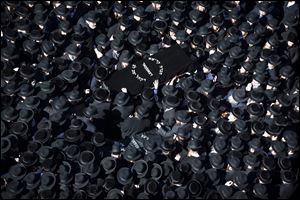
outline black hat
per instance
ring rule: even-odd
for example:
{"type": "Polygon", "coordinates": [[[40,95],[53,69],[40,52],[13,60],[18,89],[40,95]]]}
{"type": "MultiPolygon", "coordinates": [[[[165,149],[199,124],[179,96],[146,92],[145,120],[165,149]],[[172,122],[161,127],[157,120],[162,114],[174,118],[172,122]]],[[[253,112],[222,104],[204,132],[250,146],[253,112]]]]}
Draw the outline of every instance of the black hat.
{"type": "Polygon", "coordinates": [[[175,96],[165,96],[163,99],[163,104],[168,107],[173,108],[179,106],[180,102],[180,100],[175,96]]]}
{"type": "Polygon", "coordinates": [[[113,11],[117,13],[123,14],[127,11],[126,10],[123,5],[124,4],[118,3],[120,2],[115,2],[113,5],[113,11]]]}
{"type": "Polygon", "coordinates": [[[269,123],[267,127],[267,132],[271,135],[277,136],[280,135],[281,131],[282,133],[282,129],[279,125],[278,127],[275,123],[269,123]]]}
{"type": "Polygon", "coordinates": [[[120,63],[121,62],[124,62],[129,63],[133,58],[133,56],[131,52],[127,50],[123,50],[119,58],[120,63]]]}
{"type": "Polygon", "coordinates": [[[138,31],[144,34],[146,34],[150,33],[151,21],[147,20],[143,21],[139,24],[138,29],[138,31]]]}
{"type": "Polygon", "coordinates": [[[294,74],[295,73],[293,69],[290,65],[287,65],[283,66],[280,68],[279,73],[280,75],[285,77],[288,78],[292,77],[294,74]]]}
{"type": "Polygon", "coordinates": [[[1,119],[5,121],[12,121],[16,119],[17,119],[18,115],[17,111],[12,107],[8,107],[4,108],[1,112],[1,119]]]}
{"type": "Polygon", "coordinates": [[[58,26],[58,28],[62,31],[67,32],[65,33],[70,33],[72,31],[72,27],[69,21],[65,20],[63,21],[61,21],[58,26]]]}
{"type": "Polygon", "coordinates": [[[259,166],[260,165],[260,161],[258,160],[256,155],[252,154],[247,154],[249,155],[244,156],[243,160],[245,164],[254,168],[259,166]]]}
{"type": "Polygon", "coordinates": [[[253,192],[255,196],[261,199],[266,199],[268,198],[267,187],[265,185],[258,183],[254,185],[253,188],[253,192]]]}
{"type": "Polygon", "coordinates": [[[96,69],[94,72],[94,74],[97,80],[102,81],[103,81],[107,78],[109,73],[107,69],[105,67],[101,67],[101,66],[97,68],[96,69]]]}
{"type": "Polygon", "coordinates": [[[218,42],[217,47],[222,53],[227,53],[229,48],[230,48],[231,44],[228,40],[222,40],[218,42]]]}
{"type": "Polygon", "coordinates": [[[224,62],[224,58],[223,54],[218,51],[215,52],[209,56],[208,61],[213,63],[213,64],[217,63],[221,63],[224,62]]]}
{"type": "Polygon", "coordinates": [[[190,157],[185,161],[191,166],[191,170],[195,173],[201,173],[205,171],[205,167],[203,162],[199,159],[194,157],[190,157]]]}
{"type": "Polygon", "coordinates": [[[250,115],[258,117],[262,116],[264,113],[264,108],[261,104],[257,103],[252,103],[248,105],[247,106],[247,110],[250,115]]]}
{"type": "Polygon", "coordinates": [[[218,40],[216,34],[212,33],[206,36],[206,42],[212,46],[215,46],[218,42],[218,40]]]}
{"type": "Polygon", "coordinates": [[[131,169],[131,171],[135,171],[137,175],[138,178],[142,178],[146,176],[148,172],[148,165],[146,161],[142,160],[136,160],[131,169]]]}
{"type": "Polygon", "coordinates": [[[55,186],[56,182],[56,178],[54,174],[50,172],[46,172],[42,174],[41,177],[41,182],[40,189],[45,190],[50,190],[55,186]]]}
{"type": "Polygon", "coordinates": [[[24,180],[26,183],[26,188],[30,190],[32,190],[38,187],[41,181],[39,174],[35,172],[31,172],[29,173],[25,176],[24,180]]]}
{"type": "Polygon", "coordinates": [[[95,159],[94,153],[90,151],[82,151],[80,154],[79,159],[79,163],[81,166],[85,166],[89,165],[93,163],[95,159]]]}
{"type": "Polygon", "coordinates": [[[25,84],[27,83],[23,84],[19,87],[19,92],[17,93],[21,96],[27,97],[32,95],[34,91],[34,88],[29,84],[25,84]]]}
{"type": "Polygon", "coordinates": [[[111,189],[107,194],[106,199],[122,199],[123,197],[123,192],[122,194],[121,190],[114,188],[115,189],[111,189]]]}
{"type": "Polygon", "coordinates": [[[182,30],[180,30],[176,32],[176,40],[182,41],[186,41],[188,38],[188,36],[186,32],[182,30]]]}
{"type": "Polygon", "coordinates": [[[131,173],[130,168],[126,167],[123,167],[119,169],[117,173],[117,179],[120,184],[125,185],[126,185],[132,182],[133,178],[132,174],[131,173]]]}
{"type": "Polygon", "coordinates": [[[242,141],[239,136],[234,136],[230,139],[231,143],[231,148],[236,151],[240,151],[243,150],[244,146],[242,141]]]}
{"type": "Polygon", "coordinates": [[[206,25],[204,25],[200,27],[197,33],[198,35],[202,36],[206,36],[212,32],[211,28],[210,28],[206,25]]]}
{"type": "Polygon", "coordinates": [[[217,125],[222,134],[229,135],[232,133],[232,124],[228,121],[224,119],[219,119],[217,123],[217,125]]]}
{"type": "Polygon", "coordinates": [[[233,190],[232,187],[225,185],[219,185],[217,189],[219,193],[223,199],[227,199],[231,198],[233,194],[233,190]]]}
{"type": "Polygon", "coordinates": [[[141,35],[138,31],[131,31],[128,36],[128,41],[134,46],[139,45],[137,44],[141,43],[142,39],[143,39],[141,35]]]}
{"type": "Polygon", "coordinates": [[[148,50],[147,51],[148,54],[155,54],[159,51],[159,47],[158,44],[151,44],[148,50]]]}
{"type": "Polygon", "coordinates": [[[80,48],[78,47],[74,44],[70,44],[66,49],[66,52],[71,55],[78,56],[81,52],[80,48]]]}
{"type": "Polygon", "coordinates": [[[8,39],[9,40],[15,41],[18,36],[18,33],[16,29],[12,29],[8,27],[5,27],[3,30],[3,34],[4,38],[8,39]]]}
{"type": "Polygon", "coordinates": [[[239,46],[234,46],[236,47],[232,47],[229,51],[230,58],[231,57],[235,59],[238,59],[244,56],[244,52],[243,51],[239,46]]]}
{"type": "Polygon", "coordinates": [[[178,92],[178,89],[175,87],[171,85],[164,85],[162,89],[162,94],[165,96],[176,96],[178,92]]]}
{"type": "Polygon", "coordinates": [[[276,154],[280,156],[284,155],[286,150],[286,146],[285,143],[284,143],[281,141],[280,141],[274,140],[276,141],[272,141],[271,144],[272,149],[274,150],[276,154]]]}
{"type": "Polygon", "coordinates": [[[97,22],[101,19],[100,18],[97,12],[95,11],[89,11],[86,15],[85,13],[84,19],[85,17],[85,20],[96,23],[97,22]]]}
{"type": "Polygon", "coordinates": [[[220,169],[224,167],[224,163],[222,158],[221,155],[217,154],[211,154],[209,157],[210,164],[215,168],[218,169],[220,169]]]}
{"type": "MultiPolygon", "coordinates": [[[[10,139],[6,137],[2,137],[3,134],[1,134],[1,154],[4,154],[10,150],[11,146],[11,141],[10,139]]],[[[6,127],[3,127],[2,126],[2,120],[1,122],[1,130],[4,130],[2,129],[6,127]]],[[[4,122],[3,124],[5,125],[4,122]]]]}
{"type": "Polygon", "coordinates": [[[91,139],[93,143],[96,147],[100,147],[104,145],[106,142],[106,140],[104,134],[100,132],[95,132],[97,133],[93,134],[92,139],[91,139]]]}
{"type": "Polygon", "coordinates": [[[134,12],[132,13],[135,15],[141,18],[142,18],[146,17],[147,13],[146,13],[144,8],[142,6],[138,6],[134,12]]]}
{"type": "Polygon", "coordinates": [[[82,137],[82,132],[78,130],[73,129],[69,129],[65,131],[64,135],[64,139],[68,142],[74,143],[80,141],[82,137]]]}
{"type": "Polygon", "coordinates": [[[218,15],[216,16],[211,18],[210,20],[212,24],[212,25],[217,26],[219,27],[223,25],[224,21],[224,17],[222,15],[218,15]]]}
{"type": "Polygon", "coordinates": [[[159,184],[156,180],[152,179],[149,179],[145,182],[144,189],[147,194],[154,195],[156,195],[158,192],[159,188],[159,184]]]}
{"type": "Polygon", "coordinates": [[[196,113],[200,113],[204,111],[204,108],[200,102],[190,102],[189,104],[188,102],[188,107],[191,111],[196,113]]]}
{"type": "Polygon", "coordinates": [[[261,150],[262,148],[262,144],[260,139],[258,138],[253,138],[252,140],[248,142],[248,146],[251,148],[252,148],[257,151],[257,150],[261,150]]]}
{"type": "Polygon", "coordinates": [[[188,142],[187,148],[190,149],[194,150],[198,150],[202,145],[200,140],[194,139],[190,139],[188,142]]]}
{"type": "Polygon", "coordinates": [[[286,183],[290,183],[292,184],[296,182],[297,180],[297,176],[291,171],[282,171],[281,173],[281,177],[282,181],[285,181],[286,183]]]}
{"type": "Polygon", "coordinates": [[[114,103],[115,104],[119,106],[123,106],[127,104],[129,102],[130,98],[130,96],[126,93],[120,92],[115,96],[114,103]]]}
{"type": "Polygon", "coordinates": [[[248,183],[248,178],[246,173],[241,171],[238,174],[237,172],[235,178],[234,176],[234,181],[237,185],[239,189],[243,189],[247,187],[248,183]]]}
{"type": "Polygon", "coordinates": [[[172,13],[171,12],[171,17],[172,21],[179,22],[179,23],[183,21],[184,19],[184,18],[181,12],[176,11],[172,13]]]}
{"type": "Polygon", "coordinates": [[[73,90],[66,92],[65,95],[70,102],[75,101],[80,101],[82,98],[82,93],[78,90],[73,89],[73,90]]]}
{"type": "Polygon", "coordinates": [[[258,173],[258,177],[260,181],[264,184],[268,184],[272,182],[272,179],[270,171],[266,170],[259,170],[258,173]]]}
{"type": "Polygon", "coordinates": [[[184,181],[184,177],[182,173],[180,171],[174,170],[176,171],[173,171],[169,174],[170,180],[172,184],[180,184],[184,181]]]}
{"type": "Polygon", "coordinates": [[[105,171],[105,174],[109,174],[115,171],[117,165],[116,162],[115,158],[111,157],[105,157],[105,158],[101,160],[101,165],[105,171]]]}
{"type": "Polygon", "coordinates": [[[55,53],[57,49],[53,42],[46,40],[45,39],[42,43],[41,48],[42,51],[48,55],[50,55],[50,56],[54,54],[55,53]]]}
{"type": "Polygon", "coordinates": [[[24,165],[20,164],[16,164],[12,166],[11,166],[8,173],[9,173],[9,177],[13,179],[14,180],[19,180],[23,179],[27,172],[27,171],[24,165]]]}
{"type": "Polygon", "coordinates": [[[11,193],[12,194],[17,195],[21,193],[25,188],[26,187],[24,182],[15,180],[10,181],[8,184],[7,182],[6,188],[7,192],[11,193]]]}
{"type": "Polygon", "coordinates": [[[286,25],[293,27],[297,25],[298,23],[298,17],[294,15],[288,14],[286,15],[285,15],[282,21],[283,24],[286,25]]]}
{"type": "Polygon", "coordinates": [[[248,98],[246,92],[244,88],[241,88],[234,90],[233,95],[232,95],[235,101],[240,102],[245,102],[248,98]]]}
{"type": "MultiPolygon", "coordinates": [[[[10,45],[6,46],[6,47],[2,49],[1,54],[1,58],[3,57],[5,59],[11,60],[15,58],[17,58],[17,52],[18,54],[17,50],[14,45],[10,45]]],[[[12,71],[15,73],[13,70],[12,71]]]]}
{"type": "Polygon", "coordinates": [[[176,117],[175,115],[176,120],[177,120],[184,123],[188,123],[191,119],[191,117],[187,111],[183,110],[178,110],[180,111],[176,111],[176,117]]]}
{"type": "Polygon", "coordinates": [[[154,97],[154,93],[152,89],[150,88],[144,88],[141,95],[142,99],[148,101],[152,101],[154,97]]]}
{"type": "Polygon", "coordinates": [[[108,46],[109,42],[107,36],[105,34],[101,33],[95,38],[95,42],[97,45],[106,46],[104,47],[108,46]]]}
{"type": "Polygon", "coordinates": [[[28,137],[27,135],[29,128],[26,122],[18,121],[17,122],[13,122],[10,127],[10,131],[11,133],[16,135],[24,139],[27,139],[28,137]]]}
{"type": "Polygon", "coordinates": [[[89,184],[89,180],[87,175],[84,173],[79,173],[75,174],[75,183],[73,185],[74,188],[79,189],[84,187],[88,185],[89,184]]]}
{"type": "Polygon", "coordinates": [[[213,81],[206,79],[201,81],[201,86],[196,90],[198,90],[203,93],[205,92],[209,93],[213,91],[215,89],[215,85],[213,81]]]}
{"type": "Polygon", "coordinates": [[[227,145],[227,143],[226,138],[225,138],[221,136],[218,136],[214,139],[213,146],[217,153],[221,155],[222,154],[223,154],[228,150],[227,145]]]}
{"type": "Polygon", "coordinates": [[[217,5],[213,5],[209,12],[210,17],[218,16],[219,15],[223,13],[224,9],[219,6],[221,5],[215,4],[217,5]]]}
{"type": "MultiPolygon", "coordinates": [[[[239,20],[242,16],[243,18],[243,15],[240,11],[239,9],[231,9],[231,12],[230,10],[229,15],[230,19],[232,19],[239,20]]],[[[228,3],[230,2],[226,2],[223,4],[230,5],[228,3]]],[[[235,6],[234,8],[236,8],[235,6]]]]}
{"type": "Polygon", "coordinates": [[[248,44],[255,45],[259,44],[261,40],[261,38],[255,34],[251,33],[252,34],[247,35],[246,40],[248,44]]]}
{"type": "Polygon", "coordinates": [[[69,109],[69,107],[67,105],[67,98],[64,96],[57,96],[59,97],[55,97],[51,103],[52,106],[55,110],[63,112],[69,109]]]}
{"type": "Polygon", "coordinates": [[[152,178],[155,180],[159,180],[163,174],[163,170],[161,166],[157,163],[153,163],[152,165],[151,172],[151,174],[150,172],[152,178]]]}
{"type": "Polygon", "coordinates": [[[141,153],[135,148],[129,147],[128,149],[127,147],[123,153],[123,156],[125,160],[130,161],[134,161],[138,160],[141,156],[141,153]]]}
{"type": "Polygon", "coordinates": [[[255,121],[253,122],[252,122],[251,126],[252,130],[256,133],[255,134],[261,135],[264,131],[265,129],[265,124],[263,122],[259,121],[255,121]]]}
{"type": "Polygon", "coordinates": [[[229,155],[227,161],[230,166],[235,170],[240,170],[241,168],[241,162],[239,157],[234,155],[229,155]]]}
{"type": "Polygon", "coordinates": [[[248,21],[254,24],[255,23],[259,21],[259,17],[258,13],[254,12],[249,12],[246,17],[247,21],[248,21]]]}
{"type": "Polygon", "coordinates": [[[212,185],[217,185],[220,181],[220,171],[216,169],[212,168],[210,168],[206,170],[207,177],[208,177],[210,182],[211,182],[212,185]]]}
{"type": "Polygon", "coordinates": [[[172,151],[174,151],[176,147],[173,142],[167,139],[166,139],[162,141],[160,145],[161,150],[169,152],[172,151]]]}
{"type": "Polygon", "coordinates": [[[124,48],[124,44],[123,44],[122,40],[116,38],[116,39],[113,40],[110,44],[111,48],[114,50],[119,51],[123,49],[124,48]]]}
{"type": "Polygon", "coordinates": [[[201,12],[197,10],[192,10],[189,12],[189,16],[191,20],[198,22],[202,20],[203,19],[203,15],[202,12],[201,12]]]}
{"type": "Polygon", "coordinates": [[[263,101],[264,99],[264,93],[263,91],[258,89],[253,89],[255,90],[251,90],[250,94],[250,98],[256,102],[259,103],[263,101]]]}
{"type": "Polygon", "coordinates": [[[136,107],[136,111],[137,113],[140,118],[145,118],[149,117],[150,113],[149,115],[149,111],[147,107],[140,105],[136,107]]]}
{"type": "Polygon", "coordinates": [[[185,97],[188,101],[193,102],[199,102],[200,100],[200,93],[197,92],[193,90],[190,90],[185,93],[185,97]]]}
{"type": "Polygon", "coordinates": [[[25,40],[23,43],[23,47],[24,51],[26,51],[31,54],[36,54],[39,50],[38,42],[37,44],[35,41],[29,40],[25,40]]]}
{"type": "Polygon", "coordinates": [[[262,166],[268,170],[272,170],[275,169],[276,165],[275,160],[273,156],[264,156],[262,159],[262,166]]]}

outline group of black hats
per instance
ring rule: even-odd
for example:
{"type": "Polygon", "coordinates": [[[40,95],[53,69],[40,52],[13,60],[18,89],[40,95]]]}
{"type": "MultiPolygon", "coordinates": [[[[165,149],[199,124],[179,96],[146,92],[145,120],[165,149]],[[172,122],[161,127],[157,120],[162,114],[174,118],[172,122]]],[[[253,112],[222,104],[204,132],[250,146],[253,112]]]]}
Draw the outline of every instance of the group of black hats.
{"type": "Polygon", "coordinates": [[[299,173],[299,150],[297,125],[299,121],[299,75],[295,72],[299,62],[298,35],[299,3],[295,1],[114,1],[1,1],[1,198],[6,199],[104,198],[109,199],[123,198],[138,199],[156,198],[177,199],[212,198],[242,198],[275,199],[296,196],[299,173]],[[138,60],[148,57],[174,45],[179,45],[194,62],[188,72],[177,76],[165,83],[144,88],[141,94],[134,97],[128,94],[125,87],[118,93],[111,92],[104,82],[117,70],[121,70],[138,60]]]}

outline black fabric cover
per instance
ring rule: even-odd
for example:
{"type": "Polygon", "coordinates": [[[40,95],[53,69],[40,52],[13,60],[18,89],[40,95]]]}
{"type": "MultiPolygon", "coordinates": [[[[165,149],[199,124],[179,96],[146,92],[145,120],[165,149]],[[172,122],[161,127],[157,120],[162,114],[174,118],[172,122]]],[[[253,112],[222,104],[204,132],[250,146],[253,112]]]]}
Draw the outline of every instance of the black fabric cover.
{"type": "Polygon", "coordinates": [[[172,47],[159,51],[157,54],[150,56],[135,63],[122,70],[114,72],[108,79],[105,83],[111,91],[117,92],[121,91],[121,88],[127,88],[128,93],[132,95],[137,95],[142,91],[144,87],[152,87],[154,80],[159,79],[159,83],[162,84],[173,78],[175,75],[180,74],[185,72],[192,63],[192,61],[178,45],[173,45],[172,47]]]}

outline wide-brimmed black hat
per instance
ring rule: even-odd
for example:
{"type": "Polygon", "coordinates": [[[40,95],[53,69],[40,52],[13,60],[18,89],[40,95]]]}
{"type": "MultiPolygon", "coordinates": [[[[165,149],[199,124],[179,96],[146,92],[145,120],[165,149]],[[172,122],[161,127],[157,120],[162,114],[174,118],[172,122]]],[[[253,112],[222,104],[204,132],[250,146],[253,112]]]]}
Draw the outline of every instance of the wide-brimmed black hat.
{"type": "Polygon", "coordinates": [[[268,193],[267,188],[264,184],[256,183],[253,187],[253,192],[255,196],[261,199],[267,199],[268,197],[268,193]]]}
{"type": "Polygon", "coordinates": [[[42,43],[41,48],[42,51],[47,54],[51,56],[52,55],[56,52],[57,49],[53,42],[46,40],[45,39],[42,43]]]}
{"type": "Polygon", "coordinates": [[[239,46],[234,46],[236,47],[232,47],[229,51],[230,58],[231,57],[235,59],[238,59],[244,56],[245,55],[243,51],[239,46]]]}
{"type": "Polygon", "coordinates": [[[25,176],[24,180],[26,183],[26,188],[30,190],[32,190],[38,187],[41,181],[39,174],[35,172],[31,172],[29,173],[25,176]]]}
{"type": "Polygon", "coordinates": [[[269,123],[266,130],[270,135],[274,136],[278,136],[280,135],[282,131],[282,127],[278,126],[273,122],[271,123],[269,123]]]}
{"type": "Polygon", "coordinates": [[[201,141],[196,139],[190,139],[188,142],[187,147],[188,149],[197,150],[202,146],[201,141]]]}
{"type": "Polygon", "coordinates": [[[291,66],[289,65],[284,65],[286,66],[282,66],[279,71],[279,73],[280,75],[285,77],[288,78],[292,77],[293,76],[295,72],[291,66]]]}
{"type": "Polygon", "coordinates": [[[203,15],[202,12],[199,11],[194,9],[195,10],[191,10],[189,13],[189,16],[191,20],[198,22],[202,20],[203,19],[203,15]]]}
{"type": "Polygon", "coordinates": [[[140,118],[145,118],[149,117],[150,113],[149,115],[149,111],[147,107],[140,105],[136,107],[136,111],[137,113],[140,118]]]}
{"type": "Polygon", "coordinates": [[[127,147],[123,153],[123,156],[125,160],[130,161],[134,161],[138,160],[141,156],[141,152],[134,148],[130,147],[128,147],[128,149],[127,147]]]}
{"type": "Polygon", "coordinates": [[[233,188],[229,186],[225,185],[219,185],[217,188],[217,189],[219,193],[223,199],[230,199],[232,197],[233,193],[233,188]]]}
{"type": "Polygon", "coordinates": [[[209,13],[210,17],[212,17],[220,15],[222,12],[223,14],[224,9],[220,7],[220,5],[215,4],[217,5],[213,5],[210,10],[209,13]]]}
{"type": "Polygon", "coordinates": [[[151,21],[147,20],[143,21],[139,24],[139,25],[137,29],[138,31],[144,34],[146,34],[150,33],[151,21]]]}
{"type": "Polygon", "coordinates": [[[183,21],[184,19],[184,18],[181,12],[176,11],[171,13],[171,17],[172,21],[179,22],[179,23],[183,21]]]}
{"type": "Polygon", "coordinates": [[[108,76],[109,72],[108,71],[105,67],[101,67],[101,66],[97,68],[96,69],[94,72],[95,78],[100,81],[104,81],[108,76]]]}
{"type": "Polygon", "coordinates": [[[285,15],[282,21],[283,24],[288,26],[293,27],[297,25],[299,20],[297,16],[289,14],[287,15],[285,15]]]}
{"type": "Polygon", "coordinates": [[[159,48],[158,44],[151,44],[148,50],[147,49],[147,53],[151,55],[156,54],[159,50],[159,48]]]}
{"type": "Polygon", "coordinates": [[[11,180],[13,181],[8,182],[6,186],[6,192],[8,192],[15,195],[14,196],[19,194],[24,190],[26,186],[24,182],[15,180],[11,180]]]}
{"type": "Polygon", "coordinates": [[[211,28],[210,28],[206,25],[201,26],[198,30],[197,33],[197,34],[201,36],[206,36],[212,32],[211,28]]]}
{"type": "Polygon", "coordinates": [[[69,142],[74,143],[81,140],[82,138],[82,132],[79,130],[71,129],[69,129],[65,131],[64,136],[65,141],[69,142]]]}
{"type": "Polygon", "coordinates": [[[198,90],[202,93],[206,92],[208,93],[212,92],[215,88],[215,85],[213,81],[211,80],[206,79],[201,81],[201,86],[196,90],[198,90]]]}
{"type": "Polygon", "coordinates": [[[193,102],[199,102],[200,100],[200,93],[197,92],[193,90],[190,90],[185,93],[185,97],[188,101],[193,102]]]}
{"type": "Polygon", "coordinates": [[[81,52],[80,48],[78,47],[74,44],[70,44],[68,47],[67,45],[66,52],[71,55],[78,56],[81,52]]]}
{"type": "Polygon", "coordinates": [[[282,181],[286,182],[287,183],[294,184],[297,180],[297,176],[292,171],[286,170],[288,171],[282,171],[281,173],[281,177],[282,181]]]}
{"type": "Polygon", "coordinates": [[[210,20],[212,25],[219,27],[223,25],[224,21],[224,17],[221,15],[217,15],[219,16],[212,17],[210,20]]]}
{"type": "Polygon", "coordinates": [[[243,189],[247,187],[248,185],[248,178],[246,173],[241,171],[235,174],[237,175],[234,177],[234,181],[237,185],[239,189],[243,189]]]}
{"type": "Polygon", "coordinates": [[[152,165],[151,172],[150,171],[151,176],[154,180],[158,180],[162,177],[163,173],[163,170],[161,166],[157,163],[153,163],[152,165]]]}
{"type": "Polygon", "coordinates": [[[101,33],[95,38],[95,41],[96,45],[105,46],[105,47],[108,46],[109,42],[107,36],[105,34],[101,33]]]}
{"type": "Polygon", "coordinates": [[[248,105],[247,106],[247,112],[252,116],[254,116],[259,117],[263,115],[265,110],[263,106],[261,104],[257,103],[252,103],[248,105]]]}
{"type": "Polygon", "coordinates": [[[272,179],[270,171],[266,170],[259,170],[258,173],[258,177],[261,183],[262,182],[264,184],[270,184],[272,181],[272,179]]]}
{"type": "Polygon", "coordinates": [[[19,180],[23,179],[27,172],[26,167],[24,165],[20,164],[16,164],[12,166],[11,166],[8,173],[9,173],[9,177],[14,180],[19,180]]]}
{"type": "Polygon", "coordinates": [[[93,163],[95,159],[95,156],[93,152],[89,151],[82,151],[80,154],[79,159],[79,163],[81,166],[85,166],[89,165],[93,163]]]}
{"type": "Polygon", "coordinates": [[[178,89],[175,87],[171,85],[164,85],[162,88],[162,94],[165,96],[176,96],[178,93],[178,89]]]}
{"type": "Polygon", "coordinates": [[[84,19],[91,22],[96,23],[100,20],[99,13],[98,13],[95,11],[89,11],[89,12],[85,14],[84,19]]]}
{"type": "Polygon", "coordinates": [[[243,158],[244,164],[250,166],[254,168],[259,166],[260,165],[260,161],[258,159],[256,155],[252,154],[247,154],[249,155],[245,155],[243,158]]]}
{"type": "Polygon", "coordinates": [[[34,88],[29,84],[22,84],[19,88],[18,96],[19,95],[25,97],[31,96],[33,93],[34,92],[34,88]]]}
{"type": "Polygon", "coordinates": [[[165,106],[172,108],[179,106],[180,102],[180,100],[175,96],[166,96],[162,99],[164,100],[162,101],[165,106]]]}
{"type": "Polygon", "coordinates": [[[240,137],[238,136],[234,136],[230,139],[231,143],[231,148],[236,151],[240,151],[243,150],[244,146],[244,145],[240,137]]]}
{"type": "Polygon", "coordinates": [[[23,43],[23,49],[26,51],[31,54],[35,54],[39,51],[39,47],[38,43],[34,42],[36,41],[29,40],[25,40],[23,43]]]}
{"type": "Polygon", "coordinates": [[[248,98],[248,97],[244,88],[241,88],[234,90],[233,95],[232,95],[235,101],[240,102],[245,102],[248,98]]]}
{"type": "Polygon", "coordinates": [[[223,154],[228,150],[227,143],[226,139],[224,137],[220,136],[219,136],[215,138],[213,144],[213,146],[217,153],[221,155],[222,154],[223,154]]]}
{"type": "Polygon", "coordinates": [[[124,48],[124,44],[123,44],[122,40],[115,38],[117,39],[115,39],[110,43],[110,47],[114,50],[119,51],[123,49],[124,48]]]}
{"type": "Polygon", "coordinates": [[[58,28],[62,31],[66,33],[70,33],[72,31],[72,27],[69,21],[65,20],[63,21],[61,21],[58,26],[58,28]]]}
{"type": "Polygon", "coordinates": [[[223,54],[217,51],[216,52],[210,55],[208,59],[208,61],[214,64],[216,63],[220,63],[224,62],[224,58],[223,54]]]}
{"type": "Polygon", "coordinates": [[[101,165],[105,171],[105,174],[109,174],[115,171],[117,165],[116,162],[115,158],[111,157],[105,157],[103,160],[102,158],[101,165]]]}
{"type": "Polygon", "coordinates": [[[89,181],[88,176],[84,173],[78,173],[76,174],[75,175],[75,183],[73,185],[74,188],[79,189],[84,187],[88,185],[89,181]]]}
{"type": "Polygon", "coordinates": [[[148,172],[148,165],[146,161],[142,160],[136,160],[131,169],[131,171],[136,173],[138,178],[142,178],[146,176],[148,172]]]}
{"type": "Polygon", "coordinates": [[[122,199],[123,197],[123,192],[122,194],[121,190],[114,188],[115,189],[111,189],[107,194],[106,198],[109,199],[122,199]]]}
{"type": "Polygon", "coordinates": [[[115,104],[119,106],[123,106],[127,104],[129,102],[130,98],[130,96],[126,93],[120,92],[115,96],[114,103],[115,104]]]}
{"type": "Polygon", "coordinates": [[[187,111],[183,110],[178,110],[180,111],[176,111],[176,115],[175,116],[176,120],[177,120],[184,123],[188,123],[191,119],[191,117],[187,111]]]}
{"type": "Polygon", "coordinates": [[[247,35],[246,40],[247,43],[252,45],[256,45],[260,43],[261,39],[260,37],[255,34],[251,33],[252,34],[247,35]]]}
{"type": "Polygon", "coordinates": [[[1,119],[5,121],[11,121],[15,120],[18,116],[18,114],[16,110],[12,107],[8,107],[4,108],[1,112],[1,119]]]}
{"type": "Polygon", "coordinates": [[[188,38],[188,37],[187,33],[183,30],[180,30],[176,32],[176,40],[182,41],[186,41],[188,38]]]}
{"type": "Polygon", "coordinates": [[[276,141],[272,141],[271,144],[272,149],[274,150],[277,155],[281,156],[285,155],[286,147],[285,143],[284,142],[275,140],[276,141]]]}
{"type": "Polygon", "coordinates": [[[40,189],[45,190],[50,190],[55,186],[56,182],[56,177],[53,173],[49,172],[44,172],[41,176],[41,182],[40,189]]]}
{"type": "Polygon", "coordinates": [[[120,63],[121,62],[125,62],[128,63],[133,59],[133,55],[130,51],[126,50],[123,50],[121,53],[120,57],[119,58],[120,63]]]}
{"type": "Polygon", "coordinates": [[[139,45],[137,44],[141,43],[142,39],[143,39],[141,35],[138,31],[131,31],[128,36],[128,41],[134,46],[139,45]]]}
{"type": "Polygon", "coordinates": [[[159,189],[159,183],[154,179],[148,179],[145,183],[144,188],[145,192],[150,195],[156,195],[158,193],[159,189]]]}
{"type": "Polygon", "coordinates": [[[142,6],[138,6],[136,9],[136,11],[135,9],[133,13],[136,17],[137,16],[141,18],[143,18],[147,16],[147,13],[146,13],[144,8],[142,6]]]}
{"type": "Polygon", "coordinates": [[[271,170],[275,169],[276,166],[275,159],[273,156],[269,155],[270,156],[264,156],[262,159],[262,167],[266,168],[266,169],[271,171],[271,170]]]}
{"type": "Polygon", "coordinates": [[[27,140],[28,136],[27,135],[29,128],[26,122],[18,121],[17,122],[13,122],[10,127],[10,133],[14,134],[22,138],[27,140]]]}
{"type": "Polygon", "coordinates": [[[224,119],[219,119],[217,123],[218,128],[222,134],[229,135],[232,133],[232,124],[228,121],[224,119]]]}
{"type": "Polygon", "coordinates": [[[10,40],[15,41],[17,39],[18,35],[18,33],[16,29],[12,29],[8,27],[5,27],[3,30],[3,34],[4,38],[10,40]]]}
{"type": "Polygon", "coordinates": [[[160,145],[160,149],[163,151],[165,151],[169,152],[174,151],[176,147],[173,142],[167,139],[166,139],[162,141],[160,145]]]}
{"type": "Polygon", "coordinates": [[[170,180],[172,184],[180,184],[184,181],[184,177],[182,173],[180,171],[174,170],[176,171],[173,171],[169,174],[170,180]]]}
{"type": "Polygon", "coordinates": [[[211,154],[209,157],[210,164],[217,169],[220,169],[224,167],[224,163],[222,158],[221,155],[217,154],[211,154]]]}
{"type": "Polygon", "coordinates": [[[119,169],[117,173],[117,179],[120,184],[125,185],[126,185],[132,182],[133,178],[132,174],[130,170],[131,169],[127,167],[123,167],[119,169]]]}

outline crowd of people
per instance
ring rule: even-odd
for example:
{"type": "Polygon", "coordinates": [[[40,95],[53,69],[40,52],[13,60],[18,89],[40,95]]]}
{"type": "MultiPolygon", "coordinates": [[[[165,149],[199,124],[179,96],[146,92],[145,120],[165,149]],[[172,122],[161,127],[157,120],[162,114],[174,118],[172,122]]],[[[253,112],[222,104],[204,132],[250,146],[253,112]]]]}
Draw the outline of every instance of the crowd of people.
{"type": "MultiPolygon", "coordinates": [[[[299,150],[297,125],[299,121],[299,76],[296,71],[299,61],[299,37],[297,29],[299,17],[299,5],[297,1],[96,1],[1,1],[1,181],[1,198],[6,199],[64,199],[71,198],[114,199],[118,198],[141,199],[158,198],[173,199],[220,198],[267,199],[290,198],[298,189],[299,165],[299,150]],[[120,91],[112,90],[106,83],[110,81],[122,85],[122,81],[113,78],[115,73],[121,73],[142,59],[152,59],[158,53],[178,45],[193,63],[185,71],[166,80],[157,79],[144,87],[138,95],[129,94],[130,88],[122,87],[120,91]]],[[[171,58],[173,63],[181,61],[171,58]]]]}

